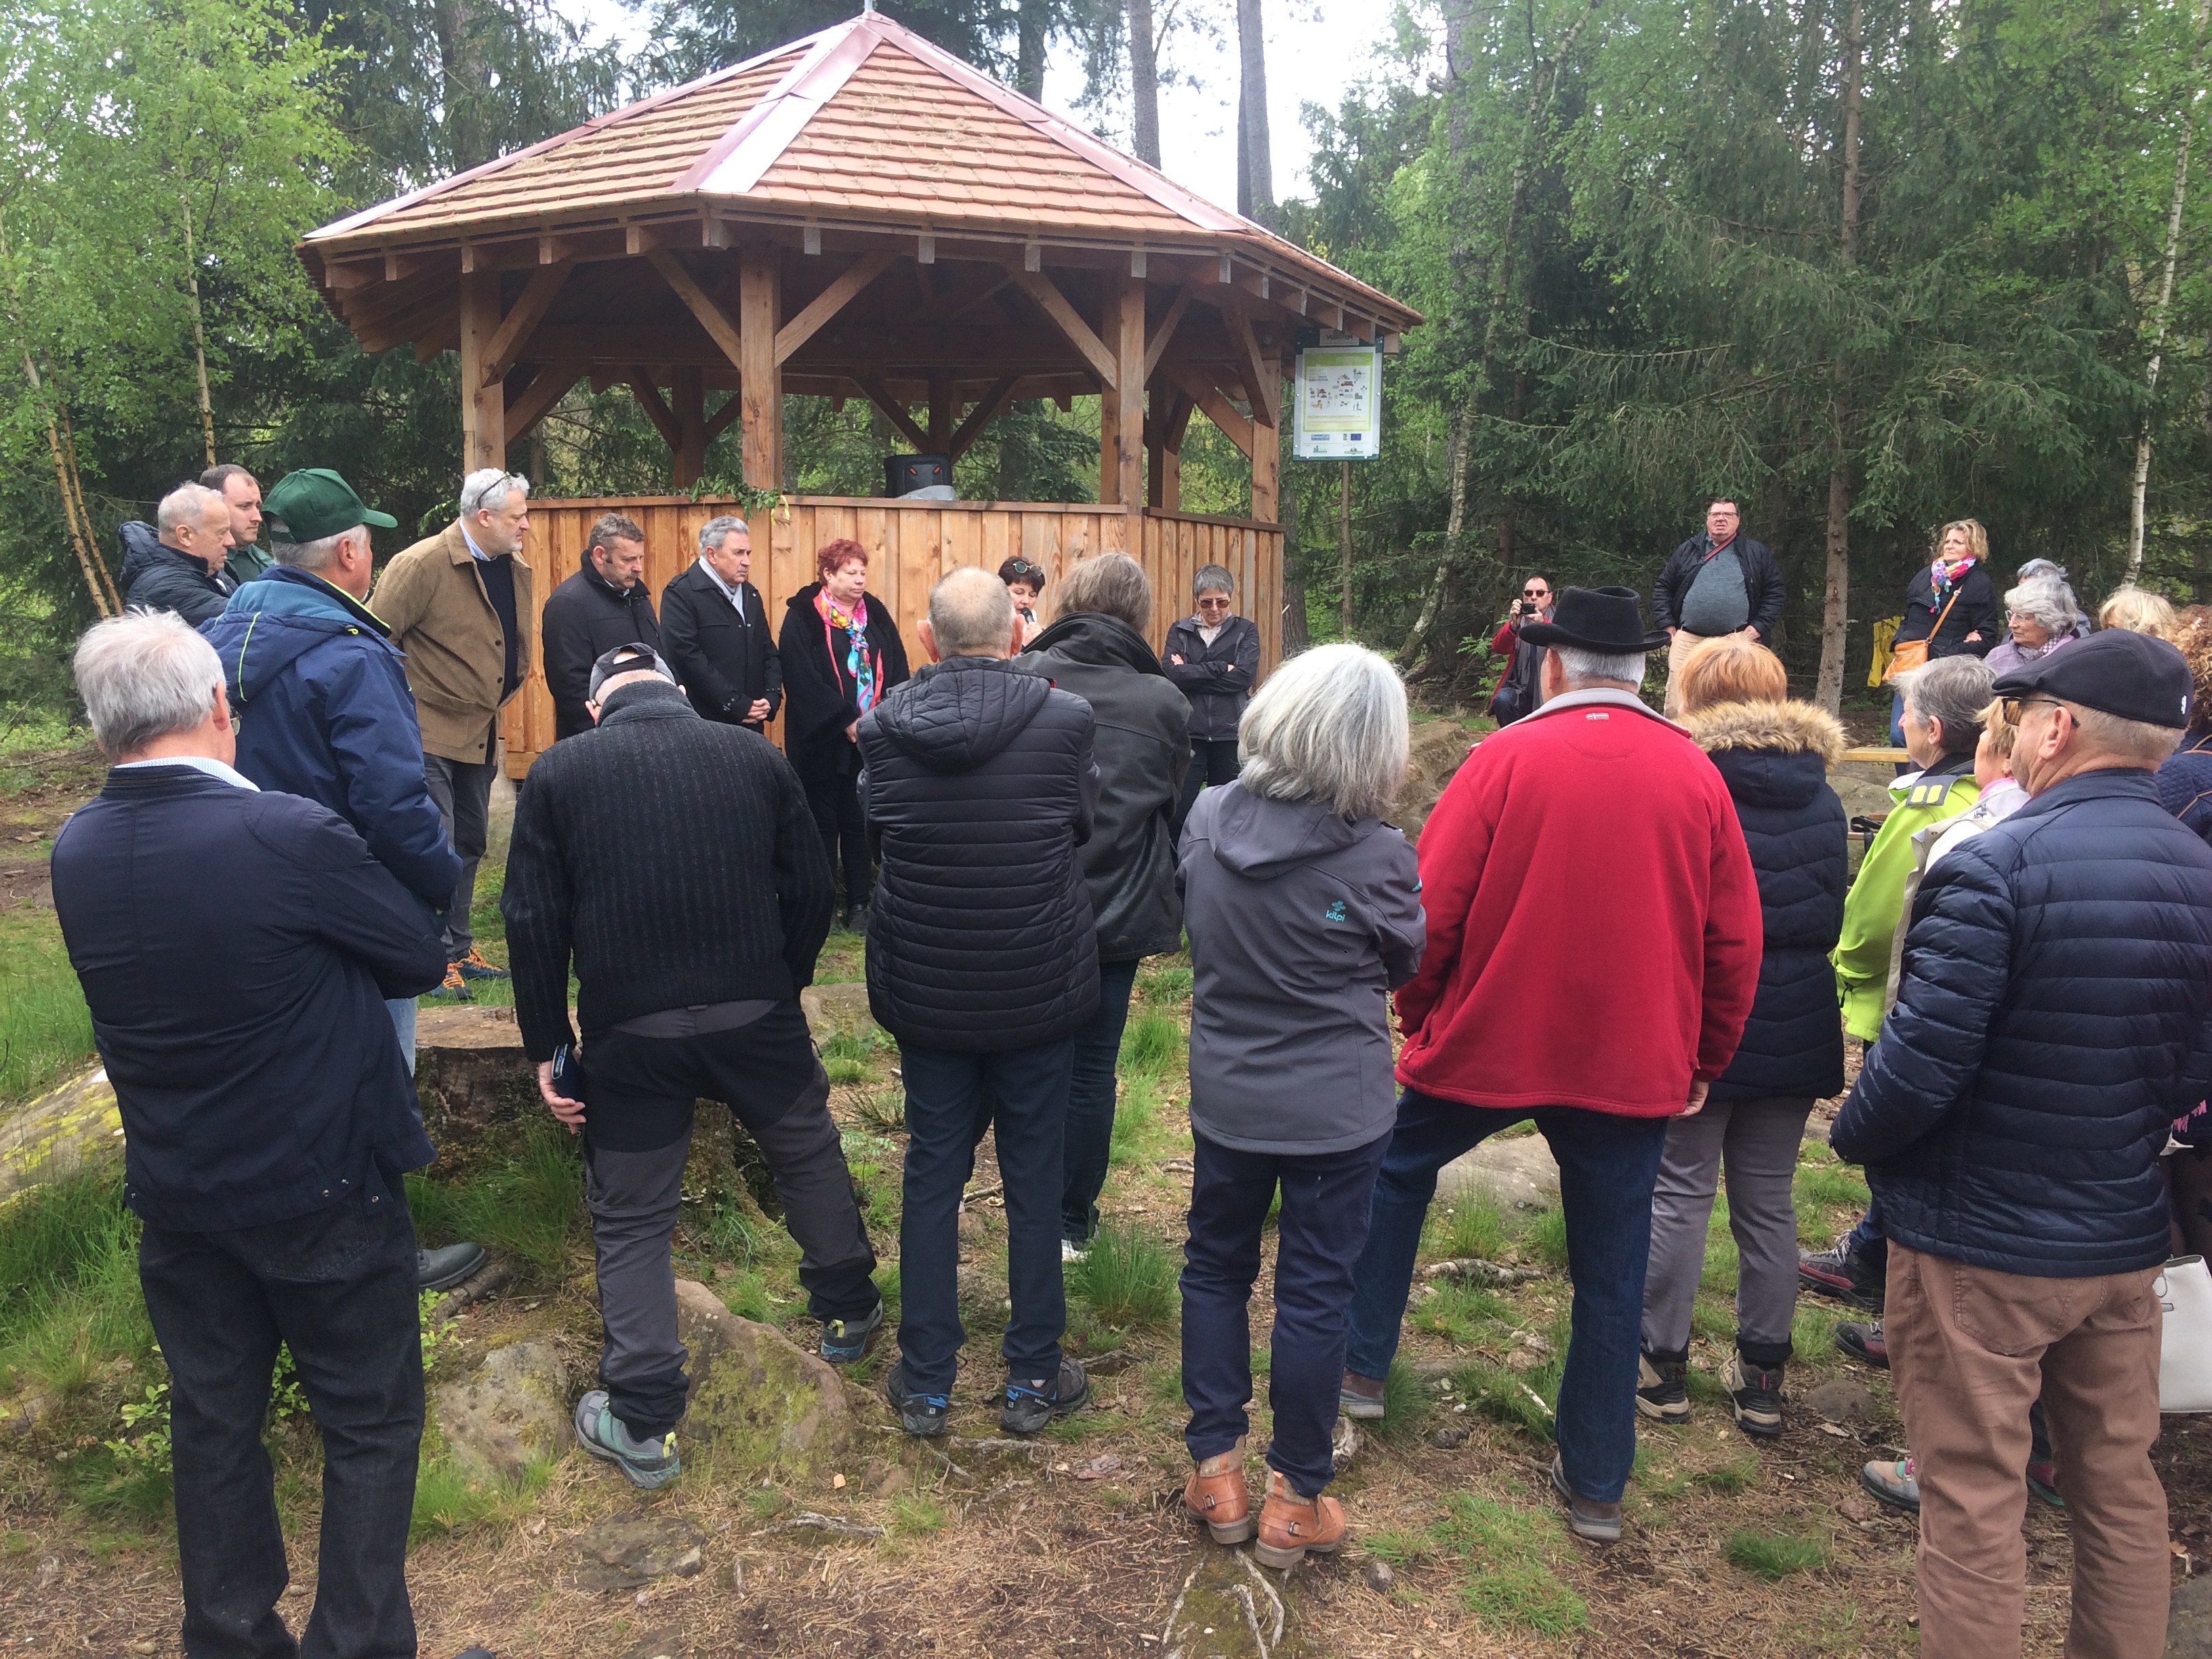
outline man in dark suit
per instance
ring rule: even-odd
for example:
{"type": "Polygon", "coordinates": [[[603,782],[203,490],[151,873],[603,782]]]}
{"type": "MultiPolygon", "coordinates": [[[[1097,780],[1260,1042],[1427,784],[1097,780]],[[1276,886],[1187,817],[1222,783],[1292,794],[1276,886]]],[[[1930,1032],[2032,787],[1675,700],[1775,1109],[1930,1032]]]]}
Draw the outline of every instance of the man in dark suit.
{"type": "Polygon", "coordinates": [[[709,720],[760,731],[781,706],[782,669],[774,632],[768,625],[762,597],[750,581],[750,550],[749,528],[743,519],[726,515],[711,520],[700,531],[698,559],[668,584],[662,595],[663,651],[697,712],[709,720]]]}
{"type": "Polygon", "coordinates": [[[137,614],[96,624],[76,652],[76,681],[111,769],[100,796],[74,815],[57,840],[52,861],[54,902],[123,1120],[126,1202],[143,1221],[139,1277],[173,1388],[173,1479],[186,1651],[199,1656],[294,1651],[276,1605],[289,1573],[262,1432],[279,1343],[288,1344],[323,1438],[325,1502],[307,1653],[413,1655],[417,1645],[404,1574],[424,1408],[414,1236],[402,1176],[433,1158],[384,1000],[429,991],[446,971],[437,921],[338,816],[308,799],[259,789],[238,772],[222,670],[213,647],[177,616],[137,614]]]}
{"type": "Polygon", "coordinates": [[[645,532],[636,522],[621,514],[603,514],[590,527],[581,567],[546,597],[540,621],[545,678],[556,709],[556,741],[592,729],[593,722],[586,709],[587,684],[593,663],[602,653],[623,644],[641,643],[659,650],[662,639],[644,577],[645,532]]]}

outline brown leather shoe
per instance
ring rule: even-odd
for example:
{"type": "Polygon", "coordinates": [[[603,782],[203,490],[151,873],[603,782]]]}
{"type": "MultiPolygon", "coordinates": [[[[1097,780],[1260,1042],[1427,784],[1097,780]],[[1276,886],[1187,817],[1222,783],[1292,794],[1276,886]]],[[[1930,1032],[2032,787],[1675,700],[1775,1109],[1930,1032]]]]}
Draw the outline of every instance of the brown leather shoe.
{"type": "Polygon", "coordinates": [[[1343,1373],[1340,1394],[1340,1415],[1364,1420],[1379,1420],[1386,1415],[1386,1385],[1382,1380],[1365,1377],[1348,1370],[1343,1373]]]}
{"type": "Polygon", "coordinates": [[[1244,1475],[1245,1446],[1241,1438],[1231,1451],[1200,1461],[1187,1480],[1183,1502],[1192,1517],[1205,1523],[1214,1542],[1228,1546],[1243,1543],[1252,1536],[1254,1525],[1244,1475]]]}
{"type": "Polygon", "coordinates": [[[1335,1552],[1344,1540],[1347,1527],[1340,1503],[1324,1495],[1310,1499],[1301,1498],[1290,1487],[1281,1472],[1271,1470],[1268,1487],[1260,1519],[1254,1554],[1263,1565],[1280,1569],[1293,1567],[1309,1553],[1327,1554],[1335,1552]]]}
{"type": "Polygon", "coordinates": [[[1573,1492],[1565,1480],[1562,1457],[1556,1454],[1551,1471],[1551,1481],[1556,1494],[1566,1504],[1570,1531],[1589,1541],[1608,1544],[1619,1541],[1622,1533],[1622,1504],[1617,1501],[1607,1503],[1588,1498],[1573,1492]]]}

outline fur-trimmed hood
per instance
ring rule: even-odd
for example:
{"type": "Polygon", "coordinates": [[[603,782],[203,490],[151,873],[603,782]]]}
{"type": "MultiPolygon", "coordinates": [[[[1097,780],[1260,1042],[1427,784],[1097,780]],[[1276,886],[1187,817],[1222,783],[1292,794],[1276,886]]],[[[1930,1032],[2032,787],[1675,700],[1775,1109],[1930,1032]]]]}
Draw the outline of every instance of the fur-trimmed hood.
{"type": "Polygon", "coordinates": [[[1792,700],[1781,702],[1731,702],[1715,704],[1681,717],[1680,722],[1708,753],[1742,749],[1814,754],[1826,768],[1839,762],[1845,745],[1845,734],[1838,719],[1812,704],[1792,700]]]}

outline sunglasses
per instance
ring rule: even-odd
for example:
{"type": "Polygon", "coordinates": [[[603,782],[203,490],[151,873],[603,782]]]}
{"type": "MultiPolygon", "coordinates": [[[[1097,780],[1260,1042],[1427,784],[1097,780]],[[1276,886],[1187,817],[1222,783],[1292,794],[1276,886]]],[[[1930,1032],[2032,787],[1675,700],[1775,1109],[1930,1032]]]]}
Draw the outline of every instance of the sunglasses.
{"type": "Polygon", "coordinates": [[[2054,699],[2028,696],[2025,697],[2008,697],[2001,700],[2002,714],[2007,723],[2016,726],[2020,724],[2025,709],[2030,706],[2039,705],[2059,708],[2063,706],[2054,699]]]}
{"type": "Polygon", "coordinates": [[[1549,590],[1544,588],[1530,587],[1522,589],[1522,597],[1528,599],[1538,599],[1549,597],[1549,590]]]}

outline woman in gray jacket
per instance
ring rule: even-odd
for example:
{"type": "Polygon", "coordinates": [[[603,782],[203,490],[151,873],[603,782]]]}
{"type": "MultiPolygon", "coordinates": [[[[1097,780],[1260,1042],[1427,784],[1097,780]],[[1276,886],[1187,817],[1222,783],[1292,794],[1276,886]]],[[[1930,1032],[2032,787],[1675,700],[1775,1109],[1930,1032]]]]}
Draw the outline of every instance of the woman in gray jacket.
{"type": "Polygon", "coordinates": [[[1406,774],[1408,734],[1405,690],[1387,660],[1344,643],[1309,651],[1279,668],[1243,714],[1241,780],[1200,795],[1182,839],[1178,873],[1195,974],[1190,1061],[1194,1172],[1182,1294],[1187,1444],[1197,1466],[1186,1486],[1185,1504],[1219,1542],[1241,1542],[1255,1532],[1243,1464],[1251,1386],[1248,1313],[1270,1201],[1281,1191],[1269,1393],[1275,1426],[1256,1554],[1271,1567],[1337,1548],[1346,1528],[1340,1504],[1320,1495],[1334,1474],[1331,1446],[1355,1264],[1366,1238],[1372,1188],[1395,1118],[1388,993],[1415,975],[1426,938],[1413,849],[1383,821],[1406,774]]]}

